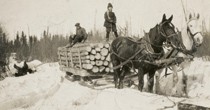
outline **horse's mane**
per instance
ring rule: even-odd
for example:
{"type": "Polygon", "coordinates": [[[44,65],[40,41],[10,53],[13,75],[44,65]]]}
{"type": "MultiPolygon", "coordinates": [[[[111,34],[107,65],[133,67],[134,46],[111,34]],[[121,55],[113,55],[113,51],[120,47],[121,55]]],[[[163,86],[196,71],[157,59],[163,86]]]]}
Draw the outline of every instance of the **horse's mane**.
{"type": "Polygon", "coordinates": [[[155,27],[151,28],[148,34],[148,36],[150,40],[150,42],[154,45],[151,45],[153,49],[156,53],[160,53],[163,49],[159,46],[163,45],[159,43],[162,43],[164,40],[164,38],[158,34],[156,33],[159,33],[159,26],[158,23],[155,27]],[[155,45],[157,46],[154,46],[155,45]]]}
{"type": "Polygon", "coordinates": [[[157,24],[156,26],[150,29],[148,33],[149,35],[150,40],[155,40],[156,37],[152,38],[151,37],[151,36],[155,36],[155,33],[153,33],[157,31],[156,27],[159,25],[157,24]]]}

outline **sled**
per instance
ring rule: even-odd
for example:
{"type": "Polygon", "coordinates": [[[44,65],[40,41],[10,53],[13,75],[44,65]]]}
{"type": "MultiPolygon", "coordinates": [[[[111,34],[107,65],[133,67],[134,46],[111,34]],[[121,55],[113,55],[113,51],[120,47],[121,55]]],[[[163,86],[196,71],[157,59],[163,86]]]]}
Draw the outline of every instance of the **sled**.
{"type": "MultiPolygon", "coordinates": [[[[107,85],[113,85],[113,69],[122,66],[128,62],[129,62],[129,59],[122,63],[116,67],[112,67],[112,63],[110,61],[110,51],[109,53],[110,44],[108,43],[83,43],[81,44],[77,44],[73,47],[69,48],[63,47],[59,47],[58,50],[58,56],[60,68],[62,71],[66,72],[66,78],[71,81],[78,81],[83,85],[87,86],[91,88],[107,85]]],[[[141,61],[143,61],[150,64],[159,66],[160,68],[161,69],[167,67],[171,65],[175,65],[178,63],[176,62],[181,63],[181,61],[185,59],[182,58],[161,58],[163,59],[152,61],[154,62],[143,60],[141,61]]],[[[137,74],[134,70],[130,75],[126,75],[125,80],[125,85],[130,86],[132,85],[134,81],[132,80],[137,80],[137,74]]]]}

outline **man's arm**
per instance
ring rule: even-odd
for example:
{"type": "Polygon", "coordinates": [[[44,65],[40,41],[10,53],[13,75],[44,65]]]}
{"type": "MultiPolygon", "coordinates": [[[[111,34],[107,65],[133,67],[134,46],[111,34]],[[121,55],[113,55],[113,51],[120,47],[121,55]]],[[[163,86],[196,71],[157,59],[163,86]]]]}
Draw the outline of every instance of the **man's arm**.
{"type": "Polygon", "coordinates": [[[112,23],[112,19],[111,21],[108,17],[108,15],[106,11],[104,15],[105,21],[112,23]]]}
{"type": "Polygon", "coordinates": [[[117,19],[114,12],[113,11],[114,18],[113,19],[113,23],[116,23],[117,21],[117,19]]]}
{"type": "Polygon", "coordinates": [[[76,36],[79,37],[83,37],[81,36],[85,37],[86,33],[86,31],[83,27],[82,29],[81,27],[80,32],[78,32],[76,36]]]}

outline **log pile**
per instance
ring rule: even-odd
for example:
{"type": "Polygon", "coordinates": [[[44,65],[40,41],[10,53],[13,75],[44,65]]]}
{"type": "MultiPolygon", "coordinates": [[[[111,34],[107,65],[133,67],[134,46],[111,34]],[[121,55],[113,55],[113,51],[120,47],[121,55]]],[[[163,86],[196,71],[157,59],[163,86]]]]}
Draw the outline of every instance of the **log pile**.
{"type": "Polygon", "coordinates": [[[104,43],[98,43],[96,44],[78,44],[71,48],[67,48],[63,47],[58,48],[59,64],[62,66],[76,68],[84,69],[94,73],[106,73],[113,72],[113,70],[111,68],[112,66],[110,62],[110,51],[109,53],[110,44],[108,43],[102,44],[104,43]]]}
{"type": "Polygon", "coordinates": [[[185,101],[181,102],[179,102],[177,106],[177,110],[210,110],[210,104],[209,106],[210,100],[209,99],[201,98],[197,98],[199,97],[195,98],[187,99],[185,101]]]}

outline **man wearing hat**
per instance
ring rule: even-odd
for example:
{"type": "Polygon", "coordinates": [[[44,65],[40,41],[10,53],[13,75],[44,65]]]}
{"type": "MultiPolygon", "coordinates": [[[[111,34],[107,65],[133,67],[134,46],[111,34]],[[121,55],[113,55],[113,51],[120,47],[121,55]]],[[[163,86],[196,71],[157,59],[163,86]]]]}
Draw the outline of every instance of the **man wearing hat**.
{"type": "Polygon", "coordinates": [[[116,17],[114,12],[112,12],[113,7],[111,3],[108,3],[107,9],[108,9],[106,13],[105,11],[104,18],[105,18],[104,27],[106,27],[106,41],[109,41],[109,35],[111,31],[113,31],[115,35],[115,37],[119,37],[118,36],[116,25],[116,17]]]}
{"type": "Polygon", "coordinates": [[[75,35],[71,35],[69,38],[69,43],[71,44],[67,46],[67,48],[70,47],[74,47],[72,46],[79,42],[85,42],[87,38],[87,34],[85,29],[79,25],[81,24],[80,23],[76,23],[75,25],[76,29],[76,34],[75,35]]]}

